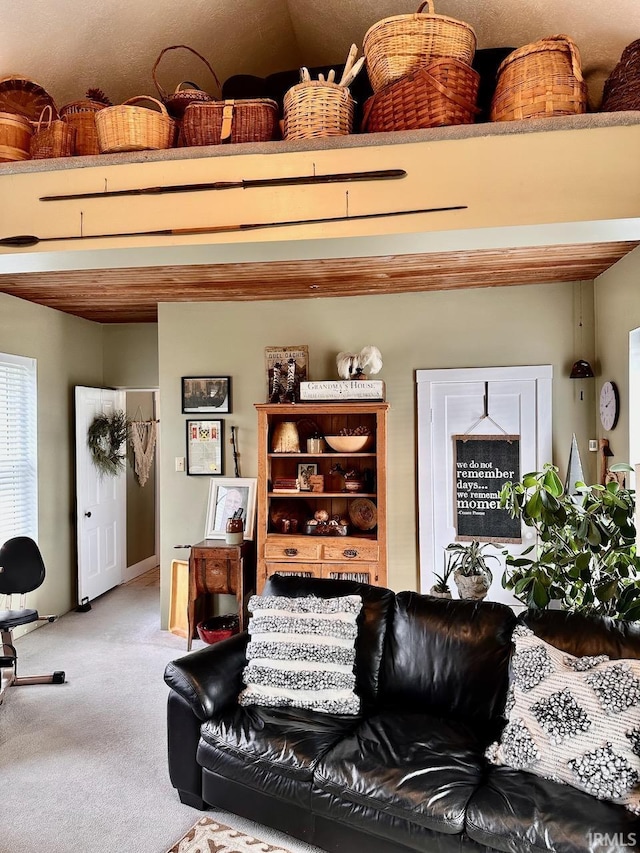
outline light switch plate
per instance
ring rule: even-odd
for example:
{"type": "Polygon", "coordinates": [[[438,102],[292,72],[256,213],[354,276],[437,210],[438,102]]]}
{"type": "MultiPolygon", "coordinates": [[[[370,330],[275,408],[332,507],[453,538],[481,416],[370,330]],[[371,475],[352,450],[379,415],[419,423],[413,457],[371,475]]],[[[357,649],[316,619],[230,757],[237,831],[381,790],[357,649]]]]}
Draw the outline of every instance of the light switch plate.
{"type": "Polygon", "coordinates": [[[597,440],[589,440],[589,445],[588,443],[589,450],[594,452],[598,450],[598,444],[597,440]]]}
{"type": "Polygon", "coordinates": [[[175,457],[175,472],[185,472],[185,457],[175,457]]]}

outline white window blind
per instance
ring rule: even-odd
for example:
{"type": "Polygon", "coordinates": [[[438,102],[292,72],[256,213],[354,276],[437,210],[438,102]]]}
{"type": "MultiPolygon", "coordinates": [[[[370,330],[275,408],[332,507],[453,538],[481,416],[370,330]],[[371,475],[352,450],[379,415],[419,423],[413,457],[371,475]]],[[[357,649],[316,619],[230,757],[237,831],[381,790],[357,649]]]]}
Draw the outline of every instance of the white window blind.
{"type": "Polygon", "coordinates": [[[37,394],[35,359],[0,353],[0,544],[14,536],[24,535],[37,539],[37,394]]]}

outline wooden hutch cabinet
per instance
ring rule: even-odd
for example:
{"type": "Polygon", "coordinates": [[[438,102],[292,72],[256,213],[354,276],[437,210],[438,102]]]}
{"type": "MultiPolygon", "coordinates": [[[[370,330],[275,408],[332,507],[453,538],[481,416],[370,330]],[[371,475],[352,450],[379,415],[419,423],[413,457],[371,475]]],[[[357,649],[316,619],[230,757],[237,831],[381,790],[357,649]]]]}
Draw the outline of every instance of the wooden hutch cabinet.
{"type": "Polygon", "coordinates": [[[256,404],[258,416],[257,550],[257,592],[261,592],[268,577],[275,573],[332,578],[346,578],[387,586],[386,430],[388,403],[338,402],[333,403],[256,404]],[[323,441],[321,453],[306,442],[309,437],[339,435],[343,431],[367,431],[370,436],[367,446],[359,452],[336,452],[323,441]],[[290,486],[298,478],[300,465],[312,470],[323,478],[322,491],[301,490],[280,492],[278,486],[290,486]],[[294,423],[300,446],[300,452],[279,452],[274,449],[274,437],[284,429],[279,425],[294,423]],[[316,514],[322,512],[338,522],[340,536],[333,526],[330,532],[318,532],[324,528],[307,524],[316,514]],[[346,490],[348,485],[357,487],[357,491],[346,490]]]}

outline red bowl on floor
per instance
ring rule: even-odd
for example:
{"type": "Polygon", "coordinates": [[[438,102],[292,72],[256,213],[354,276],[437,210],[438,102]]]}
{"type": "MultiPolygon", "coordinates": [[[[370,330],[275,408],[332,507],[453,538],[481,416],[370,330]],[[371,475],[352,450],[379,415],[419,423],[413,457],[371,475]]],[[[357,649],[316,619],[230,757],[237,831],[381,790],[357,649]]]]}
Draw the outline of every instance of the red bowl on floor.
{"type": "Polygon", "coordinates": [[[239,632],[239,619],[236,613],[211,617],[197,624],[197,631],[201,640],[208,644],[212,644],[227,639],[235,634],[239,632]]]}

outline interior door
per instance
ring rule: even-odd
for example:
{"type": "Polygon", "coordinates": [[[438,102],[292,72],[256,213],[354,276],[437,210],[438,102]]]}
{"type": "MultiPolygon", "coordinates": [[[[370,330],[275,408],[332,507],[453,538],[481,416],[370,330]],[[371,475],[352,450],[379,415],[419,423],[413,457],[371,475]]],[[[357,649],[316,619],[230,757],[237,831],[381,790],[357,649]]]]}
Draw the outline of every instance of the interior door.
{"type": "Polygon", "coordinates": [[[125,391],[77,386],[75,390],[76,446],[76,511],[78,566],[78,603],[82,606],[122,582],[123,573],[126,567],[126,475],[124,471],[116,476],[100,475],[92,460],[87,443],[88,428],[95,416],[101,413],[111,415],[117,410],[125,410],[125,391]]]}
{"type": "MultiPolygon", "coordinates": [[[[419,469],[419,515],[421,591],[427,593],[434,582],[434,573],[442,573],[446,546],[455,541],[458,534],[456,482],[456,437],[475,435],[504,437],[519,436],[519,476],[528,471],[536,470],[551,459],[551,366],[542,366],[537,368],[498,368],[459,370],[417,371],[418,391],[419,469]]],[[[534,532],[523,524],[520,531],[521,542],[489,542],[486,552],[499,558],[488,563],[495,577],[487,599],[512,604],[517,600],[500,586],[504,565],[503,549],[517,555],[534,542],[534,532]]],[[[449,580],[453,595],[457,594],[455,584],[449,580]]],[[[491,537],[478,536],[480,542],[491,537]]]]}

